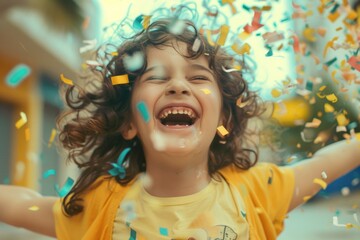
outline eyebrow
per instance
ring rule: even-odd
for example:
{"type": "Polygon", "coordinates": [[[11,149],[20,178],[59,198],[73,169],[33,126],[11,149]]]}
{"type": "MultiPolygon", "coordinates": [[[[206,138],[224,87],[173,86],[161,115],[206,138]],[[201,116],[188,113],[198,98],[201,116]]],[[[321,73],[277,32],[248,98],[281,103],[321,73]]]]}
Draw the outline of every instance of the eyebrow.
{"type": "Polygon", "coordinates": [[[213,70],[212,72],[209,68],[208,68],[202,65],[198,64],[191,64],[190,67],[192,69],[204,70],[208,72],[209,73],[214,76],[213,70]]]}

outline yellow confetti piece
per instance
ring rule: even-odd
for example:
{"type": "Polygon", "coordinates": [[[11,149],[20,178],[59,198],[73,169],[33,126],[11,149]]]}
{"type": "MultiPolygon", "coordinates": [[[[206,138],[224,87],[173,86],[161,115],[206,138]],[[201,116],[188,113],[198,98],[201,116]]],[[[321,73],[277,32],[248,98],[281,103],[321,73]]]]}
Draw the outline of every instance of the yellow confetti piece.
{"type": "Polygon", "coordinates": [[[316,177],[313,181],[313,183],[318,184],[323,188],[321,189],[326,189],[327,188],[327,184],[324,180],[317,178],[316,177]]]}
{"type": "Polygon", "coordinates": [[[19,129],[27,123],[27,117],[25,113],[24,112],[20,112],[20,116],[21,118],[15,123],[15,127],[18,129],[19,129]]]}
{"type": "Polygon", "coordinates": [[[126,74],[122,75],[114,76],[111,77],[112,85],[128,84],[129,82],[128,75],[126,74]]]}
{"type": "Polygon", "coordinates": [[[219,136],[223,138],[227,135],[229,134],[229,133],[224,126],[220,125],[222,126],[217,127],[217,132],[219,136]]]}
{"type": "Polygon", "coordinates": [[[118,56],[118,52],[115,51],[110,53],[112,54],[110,55],[114,56],[118,56]]]}
{"type": "Polygon", "coordinates": [[[73,85],[73,81],[67,78],[62,74],[60,74],[60,77],[61,81],[68,85],[73,85]]]}
{"type": "Polygon", "coordinates": [[[335,108],[329,104],[327,103],[325,103],[324,106],[324,111],[327,113],[336,111],[335,110],[335,108]]]}
{"type": "Polygon", "coordinates": [[[202,91],[206,94],[211,94],[211,91],[208,89],[201,89],[201,91],[202,91]]]}
{"type": "Polygon", "coordinates": [[[243,97],[242,96],[238,98],[236,102],[236,105],[240,108],[242,108],[246,106],[251,102],[249,101],[247,101],[243,102],[242,99],[243,97]]]}
{"type": "Polygon", "coordinates": [[[272,89],[271,92],[272,97],[276,98],[281,96],[282,92],[280,90],[276,89],[272,89]]]}
{"type": "Polygon", "coordinates": [[[332,22],[335,22],[337,20],[340,15],[340,14],[337,10],[336,12],[329,14],[327,18],[332,22]]]}
{"type": "Polygon", "coordinates": [[[48,143],[48,147],[50,148],[55,138],[56,134],[56,130],[54,129],[52,129],[50,138],[48,143]]]}
{"type": "Polygon", "coordinates": [[[151,15],[144,15],[143,18],[143,25],[144,29],[147,29],[150,24],[150,21],[151,15]]]}
{"type": "Polygon", "coordinates": [[[231,47],[233,51],[234,51],[240,55],[246,54],[250,54],[250,52],[251,46],[247,43],[246,43],[240,47],[239,46],[238,44],[234,43],[231,47]]]}
{"type": "Polygon", "coordinates": [[[221,46],[223,46],[224,45],[230,29],[231,28],[227,25],[222,25],[220,29],[220,35],[218,41],[217,39],[217,44],[221,46]]]}
{"type": "Polygon", "coordinates": [[[34,206],[29,207],[28,210],[33,211],[38,211],[40,208],[39,207],[34,205],[34,206]]]}
{"type": "Polygon", "coordinates": [[[303,32],[304,37],[309,41],[312,42],[316,42],[315,31],[315,29],[314,28],[306,27],[303,32]]]}
{"type": "Polygon", "coordinates": [[[349,122],[349,118],[348,120],[345,115],[341,113],[342,114],[338,114],[336,117],[337,122],[339,126],[344,126],[348,125],[350,121],[349,122]]]}
{"type": "Polygon", "coordinates": [[[333,103],[335,103],[339,100],[338,99],[334,93],[330,94],[325,96],[327,100],[333,103]]]}

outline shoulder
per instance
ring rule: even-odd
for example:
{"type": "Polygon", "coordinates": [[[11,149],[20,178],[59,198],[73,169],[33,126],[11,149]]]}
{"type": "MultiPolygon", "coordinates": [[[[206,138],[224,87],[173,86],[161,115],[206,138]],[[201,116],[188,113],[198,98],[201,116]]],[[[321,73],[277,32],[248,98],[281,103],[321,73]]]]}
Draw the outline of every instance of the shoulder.
{"type": "Polygon", "coordinates": [[[220,172],[228,182],[239,183],[239,182],[243,183],[254,184],[254,183],[262,185],[270,184],[274,184],[281,183],[285,179],[287,179],[287,182],[291,184],[294,180],[294,173],[292,168],[286,167],[278,166],[272,163],[263,162],[257,164],[253,167],[247,170],[240,169],[234,165],[230,165],[220,170],[220,172]]]}

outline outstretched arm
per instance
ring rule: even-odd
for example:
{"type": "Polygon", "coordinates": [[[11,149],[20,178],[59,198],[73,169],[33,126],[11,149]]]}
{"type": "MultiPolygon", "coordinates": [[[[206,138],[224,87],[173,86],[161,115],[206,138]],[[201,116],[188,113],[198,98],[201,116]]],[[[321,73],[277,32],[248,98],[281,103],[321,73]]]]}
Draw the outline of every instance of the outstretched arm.
{"type": "Polygon", "coordinates": [[[24,228],[42,234],[55,237],[55,228],[52,208],[57,198],[53,197],[44,197],[38,193],[30,189],[16,186],[0,185],[0,221],[13,226],[24,228]]]}
{"type": "Polygon", "coordinates": [[[323,148],[316,152],[311,159],[305,160],[293,166],[295,175],[295,191],[290,206],[289,211],[301,204],[304,203],[304,198],[312,196],[318,192],[321,188],[321,185],[312,181],[317,178],[323,180],[328,184],[352,170],[360,165],[360,141],[356,139],[345,140],[334,143],[323,148]],[[327,175],[327,179],[322,179],[322,171],[327,175]]]}

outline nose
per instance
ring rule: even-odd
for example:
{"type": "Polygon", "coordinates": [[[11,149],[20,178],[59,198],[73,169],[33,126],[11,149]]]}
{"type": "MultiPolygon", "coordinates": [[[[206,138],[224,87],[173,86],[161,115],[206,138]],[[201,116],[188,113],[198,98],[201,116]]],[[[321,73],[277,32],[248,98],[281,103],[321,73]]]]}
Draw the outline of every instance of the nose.
{"type": "Polygon", "coordinates": [[[165,95],[190,95],[191,93],[190,87],[189,86],[187,80],[175,79],[173,79],[169,81],[168,86],[167,86],[165,91],[165,95]]]}

